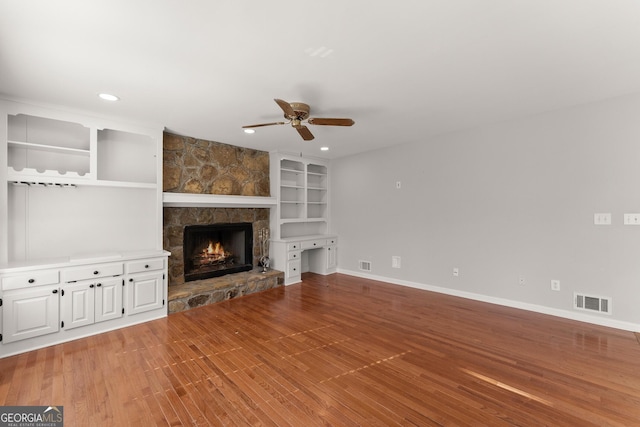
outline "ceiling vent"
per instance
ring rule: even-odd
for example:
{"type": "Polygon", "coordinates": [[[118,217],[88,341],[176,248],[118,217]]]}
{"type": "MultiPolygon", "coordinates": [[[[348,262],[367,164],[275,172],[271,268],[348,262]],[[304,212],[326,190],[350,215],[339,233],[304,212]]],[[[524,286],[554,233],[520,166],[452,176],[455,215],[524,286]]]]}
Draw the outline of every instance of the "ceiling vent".
{"type": "Polygon", "coordinates": [[[603,313],[606,314],[611,314],[612,305],[611,298],[607,297],[602,297],[582,294],[578,293],[574,293],[574,308],[580,310],[603,313]]]}
{"type": "Polygon", "coordinates": [[[371,262],[369,261],[359,260],[359,269],[362,271],[371,272],[371,262]]]}

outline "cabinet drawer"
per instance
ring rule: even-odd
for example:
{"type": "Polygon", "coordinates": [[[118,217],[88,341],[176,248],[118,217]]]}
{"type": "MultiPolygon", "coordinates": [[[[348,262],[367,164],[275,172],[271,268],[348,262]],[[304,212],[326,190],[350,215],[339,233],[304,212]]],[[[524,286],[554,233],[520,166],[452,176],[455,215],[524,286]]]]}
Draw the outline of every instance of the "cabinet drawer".
{"type": "Polygon", "coordinates": [[[111,264],[100,264],[67,269],[62,270],[62,280],[65,282],[71,282],[93,278],[102,277],[122,275],[124,271],[123,263],[113,263],[111,264]]]}
{"type": "Polygon", "coordinates": [[[287,246],[287,251],[299,250],[300,248],[300,244],[299,242],[296,242],[292,243],[288,243],[287,246]]]}
{"type": "Polygon", "coordinates": [[[293,260],[300,259],[301,255],[301,252],[299,251],[292,251],[288,253],[288,260],[293,260]]]}
{"type": "Polygon", "coordinates": [[[301,261],[299,260],[295,260],[293,261],[289,261],[287,264],[287,276],[290,277],[299,276],[301,273],[301,261]]]}
{"type": "Polygon", "coordinates": [[[5,290],[17,289],[36,286],[56,284],[59,283],[59,270],[43,270],[41,271],[36,271],[22,274],[10,277],[6,277],[2,278],[2,289],[5,290]]]}
{"type": "Polygon", "coordinates": [[[323,240],[315,240],[305,241],[301,242],[301,247],[304,251],[304,249],[308,249],[319,248],[325,246],[326,240],[322,239],[323,240]]]}
{"type": "Polygon", "coordinates": [[[143,260],[127,263],[127,273],[138,273],[147,271],[160,270],[164,268],[164,258],[159,258],[157,259],[149,259],[143,260]]]}
{"type": "Polygon", "coordinates": [[[331,238],[326,240],[326,245],[333,245],[337,244],[337,238],[331,238]]]}

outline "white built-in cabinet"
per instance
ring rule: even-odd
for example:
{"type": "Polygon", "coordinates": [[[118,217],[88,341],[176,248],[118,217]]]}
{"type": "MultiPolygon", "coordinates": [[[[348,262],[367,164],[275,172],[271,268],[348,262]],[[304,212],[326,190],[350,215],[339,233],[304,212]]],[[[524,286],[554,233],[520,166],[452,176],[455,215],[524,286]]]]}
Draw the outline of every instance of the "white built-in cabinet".
{"type": "Polygon", "coordinates": [[[285,272],[285,284],[300,282],[302,272],[310,271],[325,275],[335,272],[337,267],[337,237],[329,233],[329,181],[330,169],[328,161],[293,156],[275,152],[271,154],[270,162],[271,172],[271,193],[277,197],[277,206],[271,209],[271,220],[272,234],[270,254],[273,267],[285,272]]]}
{"type": "Polygon", "coordinates": [[[95,260],[25,267],[5,268],[0,274],[0,293],[2,304],[2,340],[0,348],[0,356],[61,342],[165,316],[167,288],[165,254],[148,257],[148,253],[129,253],[122,256],[117,260],[101,261],[95,260]]]}
{"type": "Polygon", "coordinates": [[[0,100],[0,249],[0,357],[7,355],[160,317],[166,316],[166,257],[170,254],[162,250],[162,126],[143,126],[44,107],[0,100]]]}

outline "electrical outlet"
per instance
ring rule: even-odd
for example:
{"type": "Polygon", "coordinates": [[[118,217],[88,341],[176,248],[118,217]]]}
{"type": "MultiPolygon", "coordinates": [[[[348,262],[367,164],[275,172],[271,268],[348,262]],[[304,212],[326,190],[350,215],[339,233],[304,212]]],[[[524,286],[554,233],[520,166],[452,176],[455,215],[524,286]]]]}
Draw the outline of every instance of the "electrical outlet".
{"type": "Polygon", "coordinates": [[[519,277],[519,285],[524,286],[525,284],[525,278],[523,277],[519,277]]]}
{"type": "Polygon", "coordinates": [[[458,277],[459,275],[459,269],[456,267],[454,267],[452,272],[454,277],[458,277]]]}
{"type": "Polygon", "coordinates": [[[399,256],[392,256],[392,268],[401,268],[401,257],[399,256]]]}
{"type": "Polygon", "coordinates": [[[551,290],[556,291],[560,291],[560,281],[558,280],[551,280],[551,290]]]}
{"type": "Polygon", "coordinates": [[[401,181],[396,181],[396,189],[401,189],[401,181]]]}

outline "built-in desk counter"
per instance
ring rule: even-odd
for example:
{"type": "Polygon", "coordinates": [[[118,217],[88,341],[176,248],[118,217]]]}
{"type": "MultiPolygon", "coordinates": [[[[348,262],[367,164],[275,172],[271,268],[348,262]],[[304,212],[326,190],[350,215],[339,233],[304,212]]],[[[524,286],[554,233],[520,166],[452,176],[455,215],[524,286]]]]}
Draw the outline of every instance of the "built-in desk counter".
{"type": "Polygon", "coordinates": [[[270,252],[272,264],[272,267],[285,272],[285,285],[296,283],[301,281],[301,276],[302,272],[311,272],[324,275],[335,273],[337,266],[337,236],[333,235],[311,235],[309,236],[301,236],[271,241],[271,248],[270,252]]]}

